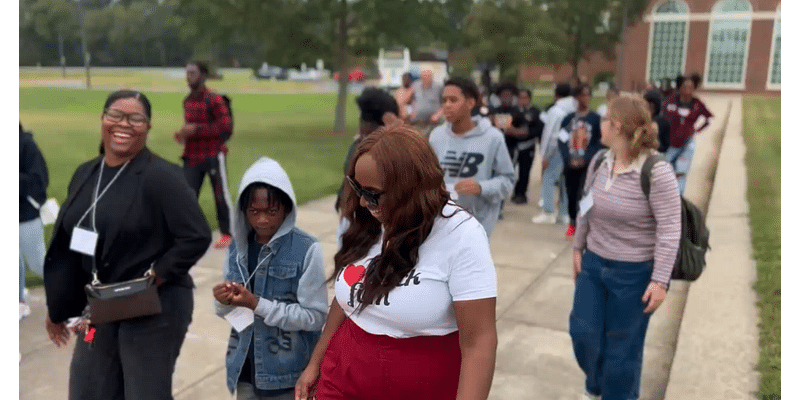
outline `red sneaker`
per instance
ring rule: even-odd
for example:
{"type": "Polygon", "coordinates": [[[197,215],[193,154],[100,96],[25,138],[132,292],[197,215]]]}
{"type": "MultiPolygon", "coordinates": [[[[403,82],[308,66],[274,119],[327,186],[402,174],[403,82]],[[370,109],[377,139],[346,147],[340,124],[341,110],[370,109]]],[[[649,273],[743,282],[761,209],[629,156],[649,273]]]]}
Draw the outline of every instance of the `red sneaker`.
{"type": "Polygon", "coordinates": [[[214,247],[218,249],[227,248],[230,244],[231,240],[231,236],[223,234],[219,239],[214,245],[214,247]]]}
{"type": "Polygon", "coordinates": [[[574,234],[576,229],[575,226],[570,224],[567,229],[565,235],[566,238],[571,238],[574,234]]]}

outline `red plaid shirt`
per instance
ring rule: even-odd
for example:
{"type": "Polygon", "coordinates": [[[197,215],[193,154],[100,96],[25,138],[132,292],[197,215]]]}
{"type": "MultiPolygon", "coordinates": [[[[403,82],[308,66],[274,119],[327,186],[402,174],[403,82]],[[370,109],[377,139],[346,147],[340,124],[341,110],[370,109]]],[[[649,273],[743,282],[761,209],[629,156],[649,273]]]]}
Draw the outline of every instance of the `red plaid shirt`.
{"type": "Polygon", "coordinates": [[[184,114],[186,123],[200,124],[200,127],[196,134],[186,138],[184,150],[182,157],[190,166],[195,166],[207,159],[216,157],[220,152],[227,153],[227,148],[224,144],[222,133],[232,130],[232,121],[229,110],[221,96],[210,92],[208,88],[204,88],[199,94],[187,96],[184,101],[184,114]]]}

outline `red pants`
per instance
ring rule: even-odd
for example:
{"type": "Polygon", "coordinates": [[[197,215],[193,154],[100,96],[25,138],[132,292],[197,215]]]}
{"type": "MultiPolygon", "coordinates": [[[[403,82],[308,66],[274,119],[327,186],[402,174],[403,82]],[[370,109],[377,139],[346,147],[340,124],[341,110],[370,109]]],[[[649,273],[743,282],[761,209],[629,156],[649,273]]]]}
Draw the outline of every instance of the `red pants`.
{"type": "Polygon", "coordinates": [[[461,356],[458,332],[443,336],[426,336],[398,339],[383,335],[373,335],[363,330],[347,318],[333,336],[322,361],[316,396],[318,400],[448,400],[456,398],[460,372],[461,356]]]}

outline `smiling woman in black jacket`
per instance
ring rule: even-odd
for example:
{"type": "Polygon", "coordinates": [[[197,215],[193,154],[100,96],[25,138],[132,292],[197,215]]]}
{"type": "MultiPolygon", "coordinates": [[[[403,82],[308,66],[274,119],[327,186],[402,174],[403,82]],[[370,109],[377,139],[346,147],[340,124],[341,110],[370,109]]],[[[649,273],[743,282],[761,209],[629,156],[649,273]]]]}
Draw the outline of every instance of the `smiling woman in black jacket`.
{"type": "Polygon", "coordinates": [[[51,340],[58,346],[66,344],[69,336],[65,320],[82,315],[87,303],[84,286],[92,280],[92,268],[96,265],[99,281],[104,284],[120,282],[141,277],[151,268],[156,277],[162,312],[158,314],[96,325],[93,335],[80,334],[76,344],[70,370],[69,399],[172,399],[172,375],[177,357],[190,322],[193,309],[193,283],[187,272],[207,250],[211,239],[209,228],[193,193],[186,182],[179,167],[150,152],[146,147],[151,115],[150,103],[142,93],[131,91],[117,91],[108,96],[102,115],[102,155],[79,166],[68,187],[68,195],[57,218],[53,239],[45,259],[44,276],[48,313],[46,325],[51,340]],[[96,239],[77,243],[76,239],[87,232],[96,232],[96,239]]]}

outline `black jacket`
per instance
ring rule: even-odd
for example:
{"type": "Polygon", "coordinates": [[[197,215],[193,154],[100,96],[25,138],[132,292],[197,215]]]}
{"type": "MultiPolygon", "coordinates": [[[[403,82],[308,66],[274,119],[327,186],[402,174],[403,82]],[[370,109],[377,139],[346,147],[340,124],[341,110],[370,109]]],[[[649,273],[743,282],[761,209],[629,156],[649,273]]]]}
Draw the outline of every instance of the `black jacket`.
{"type": "MultiPolygon", "coordinates": [[[[145,149],[127,166],[133,175],[132,183],[117,188],[129,203],[118,210],[119,217],[109,226],[102,249],[97,249],[97,266],[101,283],[113,283],[141,277],[154,261],[153,270],[165,283],[193,287],[188,271],[205,253],[211,241],[211,233],[193,190],[188,185],[180,168],[145,149]]],[[[88,179],[99,167],[101,156],[79,166],[68,187],[68,196],[59,213],[55,226],[55,233],[44,262],[44,281],[47,306],[51,321],[57,323],[81,314],[87,302],[84,287],[91,279],[91,270],[84,267],[81,254],[69,249],[71,234],[63,225],[63,217],[79,190],[87,184],[88,179]]]]}
{"type": "Polygon", "coordinates": [[[670,147],[671,133],[671,125],[668,119],[660,114],[653,117],[658,127],[658,133],[659,143],[658,152],[664,153],[670,147]]]}
{"type": "Polygon", "coordinates": [[[42,154],[35,142],[31,133],[23,131],[20,125],[19,148],[19,222],[24,222],[39,218],[39,213],[38,209],[34,207],[28,199],[29,196],[40,205],[44,203],[46,199],[46,189],[48,185],[48,173],[46,164],[42,154]]]}

